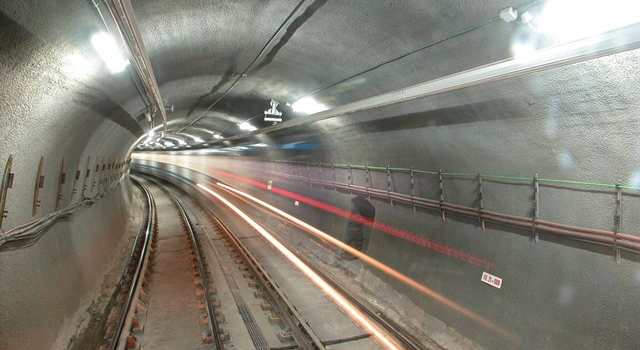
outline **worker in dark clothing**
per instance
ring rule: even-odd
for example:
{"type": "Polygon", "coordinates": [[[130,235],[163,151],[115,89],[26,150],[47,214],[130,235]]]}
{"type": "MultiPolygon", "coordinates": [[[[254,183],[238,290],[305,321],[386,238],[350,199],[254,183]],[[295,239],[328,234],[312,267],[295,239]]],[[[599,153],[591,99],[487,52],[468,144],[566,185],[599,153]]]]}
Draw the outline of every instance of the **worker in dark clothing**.
{"type": "MultiPolygon", "coordinates": [[[[350,220],[349,220],[345,239],[345,243],[356,249],[365,252],[367,251],[371,237],[372,224],[373,224],[375,216],[375,207],[364,196],[358,195],[352,199],[352,207],[350,220]]],[[[340,252],[341,257],[346,260],[354,260],[356,257],[344,251],[340,252]]]]}

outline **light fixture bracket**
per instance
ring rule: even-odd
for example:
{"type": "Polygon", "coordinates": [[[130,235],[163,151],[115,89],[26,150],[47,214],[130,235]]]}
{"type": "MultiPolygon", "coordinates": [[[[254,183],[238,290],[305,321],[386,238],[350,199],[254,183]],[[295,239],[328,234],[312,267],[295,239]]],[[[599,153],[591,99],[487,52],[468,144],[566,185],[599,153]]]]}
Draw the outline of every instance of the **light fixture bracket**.
{"type": "Polygon", "coordinates": [[[278,111],[277,108],[279,104],[280,103],[272,99],[270,102],[271,108],[267,110],[264,111],[264,121],[269,122],[282,122],[282,112],[278,111]]]}

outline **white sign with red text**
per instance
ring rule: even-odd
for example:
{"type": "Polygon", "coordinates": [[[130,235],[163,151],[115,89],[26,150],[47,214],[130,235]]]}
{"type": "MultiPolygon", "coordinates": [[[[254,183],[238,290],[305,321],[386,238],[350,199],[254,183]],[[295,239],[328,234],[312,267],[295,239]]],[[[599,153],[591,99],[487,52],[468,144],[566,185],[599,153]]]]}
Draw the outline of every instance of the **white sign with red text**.
{"type": "Polygon", "coordinates": [[[501,288],[502,283],[502,279],[493,275],[483,272],[481,280],[483,282],[499,289],[501,288]]]}

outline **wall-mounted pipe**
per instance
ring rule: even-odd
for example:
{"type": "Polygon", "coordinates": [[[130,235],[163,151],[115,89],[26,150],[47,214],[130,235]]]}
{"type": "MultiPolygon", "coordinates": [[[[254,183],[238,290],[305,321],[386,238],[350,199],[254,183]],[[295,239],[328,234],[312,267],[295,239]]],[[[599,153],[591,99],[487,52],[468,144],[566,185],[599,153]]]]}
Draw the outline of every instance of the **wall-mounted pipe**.
{"type": "Polygon", "coordinates": [[[146,94],[153,105],[154,110],[152,112],[160,115],[163,121],[163,128],[162,135],[166,134],[167,122],[166,112],[154,72],[144,45],[133,9],[129,0],[102,0],[107,8],[112,19],[116,26],[120,37],[132,60],[136,72],[142,83],[146,94]]]}

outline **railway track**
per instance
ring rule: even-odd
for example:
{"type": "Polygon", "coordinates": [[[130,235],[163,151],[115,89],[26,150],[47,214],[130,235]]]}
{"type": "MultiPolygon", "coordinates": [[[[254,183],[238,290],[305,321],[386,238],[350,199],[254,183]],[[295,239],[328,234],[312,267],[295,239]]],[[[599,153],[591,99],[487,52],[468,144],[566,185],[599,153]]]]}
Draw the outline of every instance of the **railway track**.
{"type": "MultiPolygon", "coordinates": [[[[312,292],[308,286],[313,284],[291,265],[274,262],[278,254],[250,230],[239,234],[237,222],[232,225],[227,224],[229,217],[220,217],[218,211],[200,203],[180,190],[147,177],[136,180],[147,198],[148,216],[143,229],[137,237],[125,270],[113,296],[114,302],[107,323],[102,349],[256,349],[260,350],[369,349],[385,348],[372,340],[368,334],[317,289],[312,292]],[[319,315],[310,314],[310,310],[319,315]]],[[[313,269],[363,312],[399,340],[403,349],[424,349],[418,347],[379,314],[369,310],[318,269],[313,269]]]]}
{"type": "Polygon", "coordinates": [[[110,302],[111,307],[107,310],[108,316],[104,318],[105,322],[101,326],[104,330],[103,335],[104,343],[100,349],[107,350],[137,348],[136,334],[142,330],[142,322],[140,317],[144,312],[144,302],[148,300],[149,282],[151,276],[154,257],[157,244],[157,214],[155,201],[146,187],[136,179],[133,180],[142,190],[146,199],[147,217],[141,230],[135,240],[123,274],[116,286],[110,302]]]}
{"type": "Polygon", "coordinates": [[[214,311],[218,301],[213,296],[215,289],[211,284],[207,265],[192,227],[183,207],[171,193],[157,183],[136,179],[137,184],[141,187],[147,199],[148,215],[144,229],[136,240],[126,269],[114,293],[115,302],[108,318],[103,349],[115,350],[144,348],[149,349],[224,349],[224,340],[228,339],[228,333],[219,327],[218,322],[223,319],[223,315],[214,311]],[[162,217],[158,218],[158,200],[161,200],[162,217]],[[174,212],[169,213],[167,209],[172,207],[174,212]]]}

